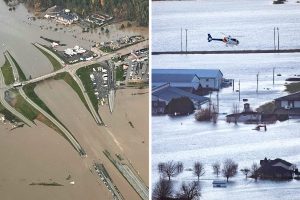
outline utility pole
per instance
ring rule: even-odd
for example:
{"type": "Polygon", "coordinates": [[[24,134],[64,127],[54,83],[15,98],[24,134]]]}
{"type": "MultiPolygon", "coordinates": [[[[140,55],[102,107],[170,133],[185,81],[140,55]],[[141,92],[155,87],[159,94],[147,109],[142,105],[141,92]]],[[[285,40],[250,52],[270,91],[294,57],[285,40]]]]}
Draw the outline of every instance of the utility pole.
{"type": "Polygon", "coordinates": [[[239,102],[240,100],[240,79],[239,82],[238,86],[239,84],[239,102]]]}
{"type": "Polygon", "coordinates": [[[181,29],[181,53],[182,51],[182,27],[181,29]]]}
{"type": "Polygon", "coordinates": [[[256,93],[258,93],[258,81],[259,73],[257,73],[256,77],[257,75],[257,82],[256,93]]]}
{"type": "Polygon", "coordinates": [[[279,32],[279,28],[277,26],[277,30],[278,44],[278,52],[280,48],[279,47],[280,42],[279,44],[280,39],[279,32]]]}
{"type": "Polygon", "coordinates": [[[274,50],[276,50],[276,44],[275,39],[276,41],[275,37],[276,39],[276,31],[274,26],[274,39],[273,37],[274,41],[274,50]]]}
{"type": "Polygon", "coordinates": [[[273,86],[275,82],[275,67],[273,67],[273,86]]]}
{"type": "Polygon", "coordinates": [[[233,79],[232,85],[233,87],[233,92],[234,90],[235,84],[235,80],[233,79]]]}
{"type": "Polygon", "coordinates": [[[217,113],[219,113],[219,91],[217,91],[217,113]]]}
{"type": "Polygon", "coordinates": [[[188,29],[185,29],[186,33],[186,53],[187,51],[187,33],[188,29]]]}

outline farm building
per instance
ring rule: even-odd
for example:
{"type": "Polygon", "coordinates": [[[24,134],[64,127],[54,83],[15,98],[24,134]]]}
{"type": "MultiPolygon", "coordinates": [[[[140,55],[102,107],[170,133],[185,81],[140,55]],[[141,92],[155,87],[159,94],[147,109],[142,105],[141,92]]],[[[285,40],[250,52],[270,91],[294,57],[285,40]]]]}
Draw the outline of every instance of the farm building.
{"type": "Polygon", "coordinates": [[[171,86],[179,88],[184,89],[190,88],[190,90],[197,90],[201,88],[206,88],[214,90],[218,90],[221,89],[223,79],[223,75],[221,71],[217,69],[153,69],[152,72],[152,85],[155,87],[162,85],[166,83],[170,83],[171,86]]]}
{"type": "Polygon", "coordinates": [[[154,100],[155,101],[162,101],[166,103],[166,105],[173,99],[179,98],[182,97],[187,97],[194,103],[194,107],[197,109],[201,108],[201,104],[202,105],[209,102],[209,98],[196,95],[177,88],[172,86],[168,83],[166,84],[165,84],[155,88],[153,88],[152,93],[152,104],[154,100]]]}

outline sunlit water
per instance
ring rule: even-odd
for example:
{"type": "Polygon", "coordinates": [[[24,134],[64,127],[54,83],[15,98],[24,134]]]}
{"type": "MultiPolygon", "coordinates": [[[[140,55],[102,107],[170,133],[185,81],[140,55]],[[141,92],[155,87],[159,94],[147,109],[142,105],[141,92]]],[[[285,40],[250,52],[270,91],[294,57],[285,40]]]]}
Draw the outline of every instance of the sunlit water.
{"type": "MultiPolygon", "coordinates": [[[[231,88],[226,88],[221,90],[219,94],[220,102],[220,115],[217,124],[196,122],[193,115],[182,117],[156,116],[152,118],[152,180],[153,184],[158,180],[157,163],[171,160],[182,161],[186,169],[192,168],[195,161],[200,161],[205,164],[206,174],[201,178],[202,194],[202,199],[206,200],[217,199],[228,199],[232,200],[249,199],[300,199],[300,182],[294,180],[281,182],[259,180],[255,182],[251,179],[246,180],[242,173],[233,178],[227,188],[217,189],[212,187],[212,180],[216,178],[212,173],[211,164],[216,161],[222,162],[225,158],[230,158],[237,162],[240,168],[252,166],[253,161],[257,163],[266,157],[273,159],[281,158],[300,166],[300,127],[298,119],[293,119],[283,122],[279,122],[267,126],[267,132],[260,132],[253,130],[256,125],[246,125],[241,123],[237,125],[225,123],[225,115],[231,112],[233,103],[239,104],[242,111],[243,102],[238,100],[238,93],[231,88]]],[[[272,47],[272,39],[270,43],[264,42],[259,32],[274,26],[286,27],[288,36],[300,41],[297,29],[300,29],[299,23],[294,20],[300,18],[299,6],[291,1],[289,4],[276,7],[272,5],[270,1],[228,1],[217,1],[165,2],[153,2],[153,9],[153,46],[154,50],[178,50],[180,43],[176,43],[171,38],[179,34],[180,40],[180,26],[183,25],[196,30],[200,24],[205,38],[198,37],[191,47],[195,50],[227,49],[223,44],[207,44],[205,33],[213,29],[217,32],[219,28],[227,30],[237,30],[245,33],[250,37],[256,38],[253,43],[248,42],[236,48],[252,49],[259,48],[267,49],[272,47]],[[203,16],[209,18],[211,25],[203,25],[203,16]],[[177,19],[177,24],[165,22],[169,19],[177,19]],[[249,23],[239,22],[247,16],[249,23]],[[224,19],[222,25],[219,21],[221,17],[224,19]],[[249,30],[252,25],[253,31],[243,31],[249,30]],[[263,9],[268,9],[264,14],[263,9]],[[237,17],[238,12],[242,17],[237,17]],[[213,11],[220,14],[212,14],[213,11]]],[[[248,55],[165,55],[153,56],[153,68],[187,68],[220,69],[223,73],[225,78],[235,79],[235,90],[238,89],[238,80],[241,84],[241,99],[247,99],[253,109],[264,103],[269,102],[276,98],[287,94],[284,90],[285,79],[300,74],[300,54],[250,54],[248,55]],[[256,93],[256,77],[259,73],[259,82],[258,93],[256,93]],[[275,68],[275,85],[272,80],[273,68],[275,68]]],[[[178,186],[181,181],[187,181],[198,180],[191,171],[185,171],[177,177],[173,179],[178,186]]],[[[300,43],[289,42],[286,37],[282,45],[292,48],[298,48],[300,43]]],[[[216,93],[212,93],[212,99],[216,103],[216,93]]]]}

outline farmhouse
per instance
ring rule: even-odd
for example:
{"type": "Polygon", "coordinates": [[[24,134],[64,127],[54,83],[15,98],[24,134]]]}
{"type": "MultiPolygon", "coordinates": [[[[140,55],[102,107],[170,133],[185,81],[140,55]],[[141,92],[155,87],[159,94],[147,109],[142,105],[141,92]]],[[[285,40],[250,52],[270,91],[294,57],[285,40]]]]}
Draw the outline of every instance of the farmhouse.
{"type": "Polygon", "coordinates": [[[223,77],[223,75],[221,71],[217,69],[153,69],[152,74],[152,85],[155,87],[159,86],[166,83],[170,83],[171,86],[183,89],[197,90],[201,88],[204,88],[213,90],[217,90],[221,89],[223,77]]]}
{"type": "Polygon", "coordinates": [[[238,113],[236,113],[230,114],[226,116],[226,120],[228,123],[235,122],[252,123],[259,123],[261,121],[262,117],[261,113],[254,111],[250,108],[250,104],[249,103],[245,103],[244,106],[244,110],[242,112],[238,113]]]}
{"type": "Polygon", "coordinates": [[[275,112],[278,114],[298,115],[299,117],[300,113],[300,92],[298,92],[288,95],[275,99],[275,108],[276,106],[275,112]]]}
{"type": "Polygon", "coordinates": [[[260,160],[260,167],[258,170],[259,174],[261,178],[272,179],[292,179],[295,171],[295,166],[292,164],[284,160],[277,158],[275,160],[271,160],[266,158],[264,160],[260,160]]]}

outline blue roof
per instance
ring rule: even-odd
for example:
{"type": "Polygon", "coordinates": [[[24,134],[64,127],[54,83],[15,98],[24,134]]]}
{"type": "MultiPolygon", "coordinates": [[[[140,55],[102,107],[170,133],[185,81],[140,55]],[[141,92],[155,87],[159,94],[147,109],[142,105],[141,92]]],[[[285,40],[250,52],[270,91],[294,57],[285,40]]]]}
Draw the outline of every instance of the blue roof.
{"type": "Polygon", "coordinates": [[[152,93],[152,98],[157,99],[154,97],[164,100],[168,102],[172,100],[174,98],[187,97],[191,99],[192,101],[196,101],[202,103],[208,102],[209,100],[209,98],[193,94],[169,85],[170,84],[166,84],[156,88],[153,88],[152,93]]]}
{"type": "Polygon", "coordinates": [[[218,69],[152,69],[152,76],[159,74],[171,74],[176,75],[180,74],[191,75],[196,75],[200,78],[205,77],[203,78],[212,77],[218,77],[219,75],[223,76],[222,72],[218,69]]]}
{"type": "Polygon", "coordinates": [[[157,73],[153,73],[152,76],[152,82],[157,83],[162,83],[179,82],[183,83],[192,82],[193,78],[197,75],[193,74],[168,74],[162,73],[164,74],[157,73]]]}

